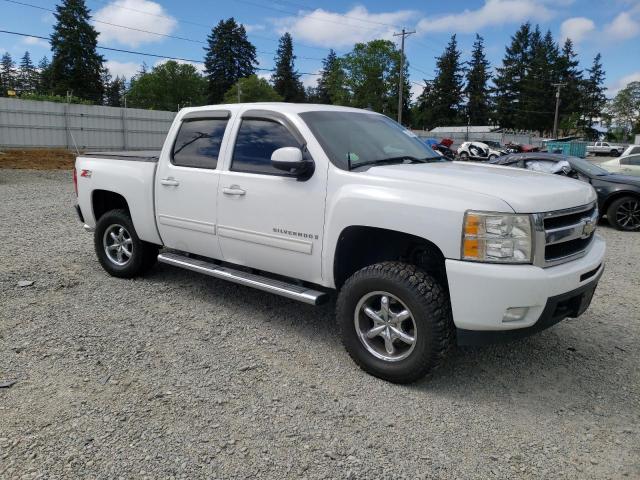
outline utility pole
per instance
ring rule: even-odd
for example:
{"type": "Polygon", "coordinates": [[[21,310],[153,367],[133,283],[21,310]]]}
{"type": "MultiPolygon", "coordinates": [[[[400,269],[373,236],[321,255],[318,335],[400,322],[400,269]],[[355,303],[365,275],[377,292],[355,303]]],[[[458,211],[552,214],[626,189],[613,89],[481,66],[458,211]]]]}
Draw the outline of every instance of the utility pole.
{"type": "Polygon", "coordinates": [[[401,33],[394,33],[393,36],[401,36],[401,53],[400,62],[399,83],[398,106],[397,122],[402,125],[402,117],[403,95],[403,83],[404,53],[405,37],[406,37],[417,32],[413,31],[406,31],[404,27],[401,33]]]}
{"type": "Polygon", "coordinates": [[[555,115],[554,120],[553,135],[554,139],[557,139],[558,123],[560,96],[561,88],[567,85],[564,83],[556,83],[551,85],[557,88],[556,95],[555,115]]]}

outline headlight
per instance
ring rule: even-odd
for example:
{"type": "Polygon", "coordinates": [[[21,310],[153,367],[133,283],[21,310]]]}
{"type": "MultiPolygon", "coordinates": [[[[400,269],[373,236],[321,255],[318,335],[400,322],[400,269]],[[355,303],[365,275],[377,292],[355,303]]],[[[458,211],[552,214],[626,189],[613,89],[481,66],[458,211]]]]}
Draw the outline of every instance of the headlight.
{"type": "Polygon", "coordinates": [[[532,227],[530,215],[493,213],[485,212],[469,211],[465,213],[463,229],[462,248],[461,256],[465,260],[484,262],[511,263],[532,263],[532,227]]]}

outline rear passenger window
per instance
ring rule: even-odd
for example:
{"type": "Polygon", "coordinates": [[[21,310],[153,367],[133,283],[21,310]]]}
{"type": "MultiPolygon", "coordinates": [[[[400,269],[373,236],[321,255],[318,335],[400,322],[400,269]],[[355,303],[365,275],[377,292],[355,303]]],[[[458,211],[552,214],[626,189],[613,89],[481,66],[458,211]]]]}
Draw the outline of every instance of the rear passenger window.
{"type": "Polygon", "coordinates": [[[277,149],[285,147],[301,147],[293,136],[282,124],[268,120],[244,119],[238,133],[231,166],[232,171],[263,174],[284,175],[282,171],[271,166],[271,155],[277,149]]]}
{"type": "Polygon", "coordinates": [[[172,161],[173,165],[197,168],[214,169],[216,168],[222,140],[227,123],[227,119],[198,119],[196,120],[187,120],[182,123],[174,144],[172,155],[172,161]]]}

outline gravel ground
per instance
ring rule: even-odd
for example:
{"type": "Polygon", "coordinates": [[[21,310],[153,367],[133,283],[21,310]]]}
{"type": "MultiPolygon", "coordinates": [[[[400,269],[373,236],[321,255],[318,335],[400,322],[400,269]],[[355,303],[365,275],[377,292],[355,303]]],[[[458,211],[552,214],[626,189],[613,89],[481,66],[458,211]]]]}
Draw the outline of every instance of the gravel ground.
{"type": "Polygon", "coordinates": [[[83,232],[72,209],[74,200],[69,172],[0,170],[0,380],[18,380],[11,388],[0,388],[0,478],[552,478],[640,478],[640,275],[640,234],[617,232],[603,225],[600,230],[608,242],[607,268],[590,309],[582,318],[566,321],[534,337],[508,345],[455,350],[444,367],[420,383],[409,386],[392,385],[366,375],[355,366],[341,346],[333,321],[334,304],[314,307],[162,265],[140,280],[119,280],[105,274],[94,256],[91,236],[83,232]],[[33,285],[18,287],[19,281],[32,281],[33,285]]]}

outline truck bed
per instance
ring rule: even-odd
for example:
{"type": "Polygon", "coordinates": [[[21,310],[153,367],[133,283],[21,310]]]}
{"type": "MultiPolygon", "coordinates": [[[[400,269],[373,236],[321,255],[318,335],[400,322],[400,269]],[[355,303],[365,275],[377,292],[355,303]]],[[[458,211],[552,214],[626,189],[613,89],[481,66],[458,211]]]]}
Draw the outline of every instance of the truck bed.
{"type": "Polygon", "coordinates": [[[146,150],[144,151],[115,151],[93,152],[86,152],[79,156],[86,157],[99,157],[102,159],[125,160],[130,161],[149,162],[158,163],[161,150],[146,150]]]}

